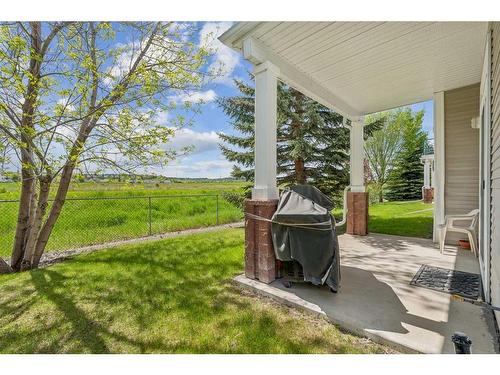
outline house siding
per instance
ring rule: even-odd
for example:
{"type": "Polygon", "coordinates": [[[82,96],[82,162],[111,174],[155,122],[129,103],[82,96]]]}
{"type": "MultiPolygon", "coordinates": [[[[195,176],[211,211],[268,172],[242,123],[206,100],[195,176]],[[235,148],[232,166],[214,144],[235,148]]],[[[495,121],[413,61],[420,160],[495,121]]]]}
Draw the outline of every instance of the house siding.
{"type": "MultiPolygon", "coordinates": [[[[471,128],[471,119],[479,115],[479,104],[480,84],[476,84],[444,92],[445,129],[445,185],[444,190],[445,204],[445,215],[463,214],[479,207],[479,130],[471,128]]],[[[448,233],[446,243],[455,244],[458,239],[466,237],[456,233],[448,233]]]]}
{"type": "MultiPolygon", "coordinates": [[[[491,301],[493,305],[500,306],[500,22],[494,22],[491,25],[492,37],[491,44],[492,48],[491,71],[491,169],[491,217],[490,272],[490,287],[491,301]]],[[[497,322],[500,322],[500,313],[496,312],[497,322]]]]}

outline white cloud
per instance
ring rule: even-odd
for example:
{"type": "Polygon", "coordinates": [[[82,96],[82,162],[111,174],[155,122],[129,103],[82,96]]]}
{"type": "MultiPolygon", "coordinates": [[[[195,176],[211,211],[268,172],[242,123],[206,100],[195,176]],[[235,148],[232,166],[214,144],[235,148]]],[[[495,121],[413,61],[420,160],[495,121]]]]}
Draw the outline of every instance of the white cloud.
{"type": "Polygon", "coordinates": [[[182,93],[178,95],[169,97],[171,98],[169,99],[177,103],[183,103],[187,102],[196,103],[202,103],[204,104],[212,102],[216,100],[217,96],[216,92],[211,89],[206,91],[198,91],[187,93],[182,93]]]}
{"type": "Polygon", "coordinates": [[[65,112],[71,112],[75,110],[75,106],[69,103],[69,98],[61,98],[57,100],[57,104],[63,107],[65,112]]]}
{"type": "Polygon", "coordinates": [[[163,168],[155,168],[153,169],[155,173],[173,177],[188,177],[197,178],[195,177],[214,178],[229,177],[232,170],[233,163],[226,160],[193,161],[188,158],[184,158],[176,161],[176,162],[168,165],[163,168]]]}
{"type": "Polygon", "coordinates": [[[103,79],[104,84],[109,87],[120,80],[130,69],[135,58],[138,52],[138,46],[133,43],[125,44],[121,43],[117,43],[115,47],[121,49],[121,52],[117,55],[116,60],[111,67],[107,71],[108,76],[103,79]]]}
{"type": "Polygon", "coordinates": [[[167,124],[169,117],[169,112],[167,111],[161,110],[156,113],[156,118],[159,124],[167,124]]]}
{"type": "MultiPolygon", "coordinates": [[[[194,146],[194,150],[187,155],[179,157],[164,166],[155,165],[141,167],[136,170],[137,173],[152,173],[172,177],[213,178],[229,177],[231,173],[234,163],[225,160],[218,149],[218,145],[221,141],[216,132],[212,131],[202,132],[187,128],[176,130],[175,136],[163,147],[176,150],[180,150],[188,146],[194,146]]],[[[108,150],[108,157],[113,160],[120,162],[122,157],[117,148],[112,148],[108,150]]],[[[89,170],[92,170],[96,167],[92,164],[88,164],[89,170]]]]}
{"type": "Polygon", "coordinates": [[[203,26],[200,32],[200,45],[210,49],[214,54],[214,60],[209,68],[220,73],[220,76],[215,79],[216,82],[228,84],[232,84],[232,80],[231,75],[239,63],[240,57],[238,53],[225,45],[218,40],[218,37],[231,27],[232,22],[206,22],[203,26]]]}
{"type": "Polygon", "coordinates": [[[167,146],[176,150],[180,150],[184,148],[189,146],[193,146],[194,148],[190,155],[197,154],[212,150],[217,150],[220,139],[216,132],[213,131],[209,132],[198,132],[187,128],[177,130],[174,136],[169,142],[167,146]]]}
{"type": "Polygon", "coordinates": [[[69,141],[76,139],[77,134],[77,130],[74,128],[70,126],[59,126],[57,129],[57,133],[58,133],[64,137],[69,141]]]}

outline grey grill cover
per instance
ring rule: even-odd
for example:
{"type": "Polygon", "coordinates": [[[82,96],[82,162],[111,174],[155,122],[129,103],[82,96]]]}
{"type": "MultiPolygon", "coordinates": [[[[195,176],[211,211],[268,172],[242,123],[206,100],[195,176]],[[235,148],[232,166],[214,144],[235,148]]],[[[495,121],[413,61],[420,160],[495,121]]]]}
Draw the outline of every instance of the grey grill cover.
{"type": "Polygon", "coordinates": [[[275,213],[272,220],[284,224],[272,223],[272,235],[276,258],[282,261],[290,261],[295,260],[301,264],[304,272],[304,280],[320,286],[325,283],[336,292],[340,286],[340,256],[337,236],[335,230],[335,222],[333,217],[330,213],[333,207],[332,201],[318,189],[309,185],[296,185],[282,193],[275,213]],[[331,221],[331,230],[320,230],[326,226],[309,226],[305,228],[290,226],[285,224],[324,223],[331,221]]]}

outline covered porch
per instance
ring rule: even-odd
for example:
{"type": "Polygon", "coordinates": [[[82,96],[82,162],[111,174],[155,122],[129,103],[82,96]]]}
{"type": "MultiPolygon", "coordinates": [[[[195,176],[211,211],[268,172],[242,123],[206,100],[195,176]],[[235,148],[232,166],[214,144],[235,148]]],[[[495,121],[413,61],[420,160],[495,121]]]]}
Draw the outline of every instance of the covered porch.
{"type": "MultiPolygon", "coordinates": [[[[433,101],[434,152],[431,171],[426,162],[426,179],[422,188],[423,198],[430,194],[434,200],[434,217],[433,240],[438,243],[440,236],[440,226],[448,215],[464,214],[486,203],[480,197],[488,192],[480,191],[480,181],[485,171],[480,148],[480,132],[470,124],[477,124],[483,95],[485,57],[488,22],[238,22],[219,38],[226,45],[242,53],[244,57],[254,65],[255,89],[255,175],[251,201],[247,202],[246,210],[251,213],[271,217],[278,198],[277,173],[277,82],[281,81],[342,115],[344,126],[350,129],[350,181],[343,203],[344,217],[340,224],[346,224],[346,233],[365,236],[368,232],[368,198],[364,178],[364,117],[369,114],[429,100],[433,101]]],[[[256,225],[247,231],[247,253],[261,253],[261,261],[249,254],[246,259],[262,269],[260,281],[270,282],[275,278],[272,246],[266,239],[266,226],[256,225]]],[[[485,208],[481,214],[480,248],[487,242],[487,213],[485,208]]],[[[451,237],[451,243],[456,243],[457,237],[451,237]]],[[[247,269],[251,275],[256,270],[247,269]]]]}
{"type": "Polygon", "coordinates": [[[338,296],[306,284],[286,291],[276,279],[276,266],[269,223],[246,221],[245,276],[238,279],[242,283],[288,303],[306,306],[347,328],[374,339],[389,342],[405,350],[432,353],[447,353],[453,350],[450,338],[455,331],[464,331],[472,337],[475,352],[490,353],[495,351],[495,334],[492,313],[465,302],[450,301],[450,295],[409,285],[421,265],[426,265],[481,274],[486,301],[489,302],[488,234],[489,220],[486,201],[479,198],[486,194],[484,180],[486,162],[482,135],[476,126],[487,96],[485,69],[488,63],[488,24],[483,22],[243,22],[235,25],[219,38],[224,44],[241,52],[254,66],[255,88],[255,177],[251,200],[247,201],[246,211],[254,215],[270,218],[275,210],[278,197],[276,165],[277,82],[281,81],[342,115],[346,127],[350,129],[350,185],[344,199],[344,220],[347,234],[340,237],[342,281],[338,296]],[[364,116],[428,100],[433,100],[434,157],[424,187],[433,188],[434,202],[434,223],[433,240],[426,240],[368,234],[368,198],[364,178],[364,116]],[[448,246],[444,255],[439,253],[437,244],[446,214],[463,214],[480,208],[480,258],[448,246]]]}
{"type": "Polygon", "coordinates": [[[454,353],[454,348],[450,338],[457,331],[465,332],[472,340],[472,353],[494,353],[498,351],[492,311],[468,303],[451,300],[449,294],[410,285],[412,279],[423,264],[449,269],[475,273],[479,273],[478,262],[471,252],[448,246],[444,254],[440,254],[439,249],[431,240],[375,234],[356,236],[346,234],[339,237],[342,254],[342,287],[338,294],[332,294],[327,287],[318,288],[307,284],[295,284],[287,290],[278,279],[268,285],[241,275],[236,278],[238,284],[286,304],[323,316],[343,328],[381,343],[387,344],[403,352],[440,353],[454,353]]]}
{"type": "Polygon", "coordinates": [[[434,147],[432,186],[427,180],[422,189],[432,187],[435,204],[434,217],[434,241],[439,241],[439,225],[443,223],[446,214],[457,214],[456,210],[479,208],[479,132],[471,129],[470,123],[477,123],[480,97],[479,83],[483,81],[484,62],[488,22],[238,22],[219,38],[226,45],[242,53],[244,57],[254,65],[255,89],[255,177],[252,198],[256,203],[264,201],[271,202],[279,197],[276,181],[276,159],[277,81],[283,82],[343,116],[345,126],[350,129],[350,183],[345,205],[347,233],[364,235],[368,232],[367,215],[368,208],[364,175],[364,119],[366,115],[433,99],[434,147]],[[465,188],[447,187],[447,177],[454,185],[459,181],[465,188]],[[445,195],[452,197],[448,205],[445,195]],[[468,202],[464,205],[459,204],[461,199],[468,202]],[[451,138],[460,139],[456,145],[451,138]]]}

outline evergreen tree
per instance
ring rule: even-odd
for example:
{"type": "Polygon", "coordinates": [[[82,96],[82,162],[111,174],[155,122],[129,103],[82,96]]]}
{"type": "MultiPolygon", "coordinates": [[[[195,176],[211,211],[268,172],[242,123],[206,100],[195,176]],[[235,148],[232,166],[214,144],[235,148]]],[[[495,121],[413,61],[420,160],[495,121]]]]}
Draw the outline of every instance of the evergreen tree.
{"type": "Polygon", "coordinates": [[[396,120],[401,122],[402,136],[402,141],[401,148],[388,182],[388,189],[387,198],[390,200],[404,200],[419,199],[422,197],[423,175],[423,166],[420,160],[423,154],[425,145],[427,141],[427,134],[423,131],[422,125],[424,110],[414,113],[410,108],[406,108],[397,112],[396,120]]]}
{"type": "MultiPolygon", "coordinates": [[[[278,184],[283,187],[295,184],[312,184],[327,194],[338,195],[349,182],[349,130],[343,126],[342,116],[302,94],[298,91],[280,82],[278,88],[277,119],[277,164],[278,184]]],[[[232,177],[253,181],[254,153],[254,88],[240,80],[234,80],[240,92],[239,96],[219,98],[218,103],[230,120],[238,135],[218,134],[223,142],[219,146],[226,159],[241,165],[233,167],[232,177]]],[[[365,127],[368,135],[381,124],[376,123],[365,127]]]]}

